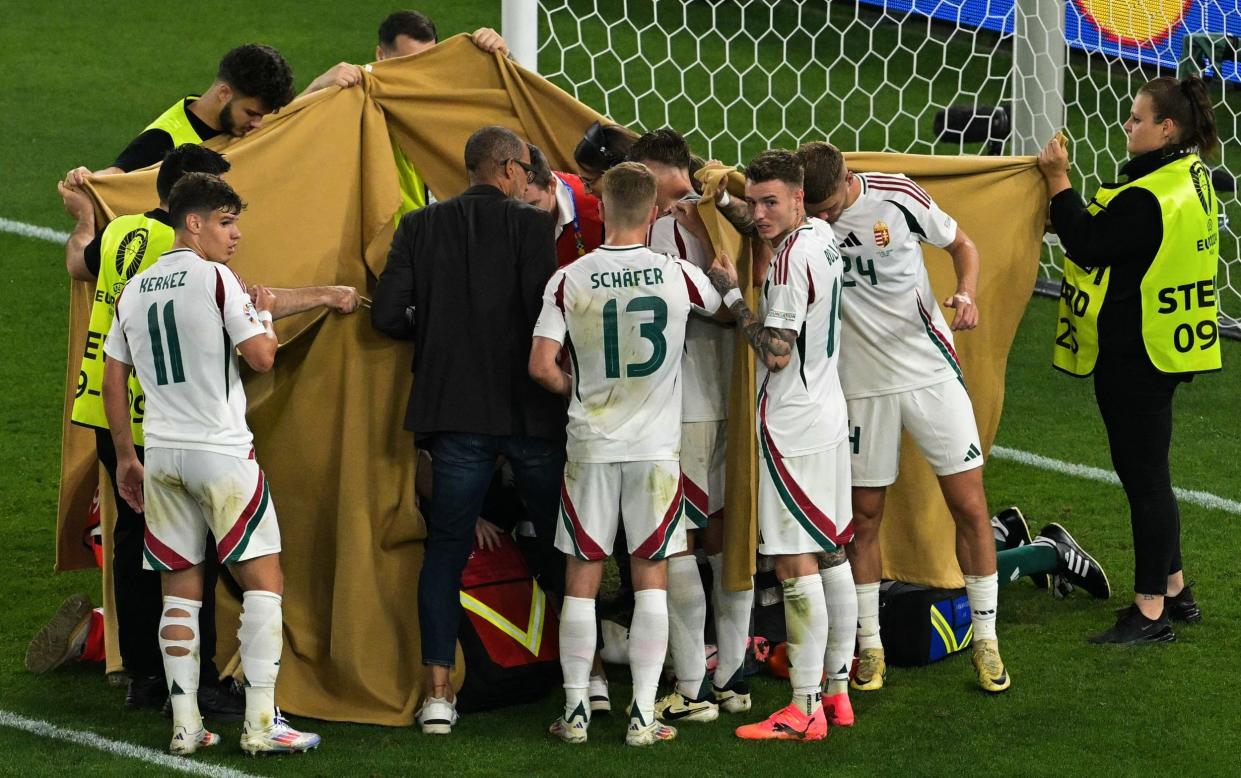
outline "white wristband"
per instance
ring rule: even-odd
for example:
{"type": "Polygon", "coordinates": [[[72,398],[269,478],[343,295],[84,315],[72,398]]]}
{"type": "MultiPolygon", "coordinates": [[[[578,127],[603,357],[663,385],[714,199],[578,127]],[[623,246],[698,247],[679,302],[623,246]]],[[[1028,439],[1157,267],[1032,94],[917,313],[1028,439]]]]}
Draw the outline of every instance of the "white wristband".
{"type": "Polygon", "coordinates": [[[271,324],[273,320],[272,313],[268,310],[258,310],[257,316],[260,323],[271,324]]]}
{"type": "Polygon", "coordinates": [[[726,308],[731,308],[734,304],[743,299],[743,295],[738,288],[734,287],[725,294],[723,298],[723,302],[726,308]]]}

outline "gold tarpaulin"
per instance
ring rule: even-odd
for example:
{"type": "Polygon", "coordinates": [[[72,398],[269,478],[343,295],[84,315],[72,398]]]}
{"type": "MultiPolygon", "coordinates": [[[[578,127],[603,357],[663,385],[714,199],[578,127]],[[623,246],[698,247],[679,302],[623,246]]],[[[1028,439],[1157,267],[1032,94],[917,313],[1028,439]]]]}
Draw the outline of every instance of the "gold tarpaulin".
{"type": "MultiPolygon", "coordinates": [[[[320,718],[395,725],[411,724],[418,700],[421,671],[415,594],[425,529],[414,505],[412,439],[401,426],[410,384],[411,347],[373,332],[365,312],[346,317],[320,310],[278,322],[282,346],[273,372],[245,377],[258,458],[269,477],[283,536],[285,644],[277,702],[292,713],[320,718]]],[[[467,185],[461,158],[468,134],[486,123],[506,125],[543,149],[556,169],[572,170],[571,154],[584,128],[600,116],[547,82],[498,56],[483,54],[460,35],[415,57],[376,63],[360,88],[325,90],[289,105],[246,138],[211,140],[233,163],[228,179],[249,205],[241,221],[243,238],[232,266],[247,282],[283,287],[345,283],[369,291],[386,260],[399,195],[389,136],[390,130],[437,197],[451,197],[467,185]]],[[[984,330],[958,340],[987,443],[999,414],[1004,357],[1034,278],[1043,194],[1032,197],[1030,162],[890,157],[865,157],[874,169],[892,170],[916,162],[924,168],[904,167],[960,218],[983,252],[984,272],[980,291],[984,330]],[[988,208],[1002,211],[1007,227],[979,223],[988,208]],[[997,255],[1026,258],[1000,263],[997,255]]],[[[92,432],[64,425],[56,569],[75,569],[94,565],[81,542],[86,509],[98,478],[92,432]]],[[[154,207],[154,169],[94,180],[92,187],[102,219],[154,207]]],[[[66,407],[72,400],[86,328],[91,285],[75,282],[72,291],[66,407]]],[[[945,573],[952,542],[913,545],[926,553],[893,570],[912,580],[933,580],[945,573]]],[[[236,601],[220,589],[218,663],[228,671],[236,668],[236,601]]],[[[899,493],[892,495],[888,531],[935,535],[934,516],[909,514],[899,493]]],[[[737,580],[750,568],[743,546],[733,542],[730,569],[737,580]]],[[[742,511],[744,522],[732,522],[752,537],[751,511],[742,511]]],[[[912,457],[905,460],[903,484],[918,473],[912,457]]],[[[738,393],[735,419],[753,406],[738,393]]],[[[751,422],[743,439],[754,443],[751,422]]],[[[947,262],[933,255],[933,268],[947,262]]],[[[889,562],[901,559],[892,547],[889,562]]]]}

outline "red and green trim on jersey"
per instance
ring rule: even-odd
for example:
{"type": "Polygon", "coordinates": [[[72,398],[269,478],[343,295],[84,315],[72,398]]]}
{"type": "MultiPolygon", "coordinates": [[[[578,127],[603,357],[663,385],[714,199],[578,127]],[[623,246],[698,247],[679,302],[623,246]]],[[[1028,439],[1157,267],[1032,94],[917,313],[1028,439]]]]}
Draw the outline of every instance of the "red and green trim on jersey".
{"type": "Polygon", "coordinates": [[[770,478],[787,510],[809,535],[825,551],[833,551],[851,541],[853,534],[851,521],[843,530],[838,530],[834,521],[819,509],[793,477],[776,445],[767,423],[767,410],[768,406],[767,383],[766,379],[759,391],[758,404],[760,427],[759,439],[762,456],[770,478]]]}
{"type": "Polygon", "coordinates": [[[228,532],[218,542],[217,546],[219,558],[222,564],[233,564],[240,561],[253,534],[264,517],[270,503],[269,485],[262,470],[260,469],[256,489],[249,502],[228,532]]]}
{"type": "Polygon", "coordinates": [[[964,388],[966,386],[960,364],[951,340],[935,326],[933,318],[925,306],[920,296],[915,293],[915,297],[921,322],[928,337],[955,372],[957,379],[964,388]]]}

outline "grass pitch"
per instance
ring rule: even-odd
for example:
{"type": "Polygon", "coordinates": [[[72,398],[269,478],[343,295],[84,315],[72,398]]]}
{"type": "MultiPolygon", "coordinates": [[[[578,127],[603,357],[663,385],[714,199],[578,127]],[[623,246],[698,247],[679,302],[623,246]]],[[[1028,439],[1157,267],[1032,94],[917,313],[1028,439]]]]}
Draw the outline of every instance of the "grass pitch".
{"type": "MultiPolygon", "coordinates": [[[[1059,520],[1106,566],[1117,594],[1110,604],[1079,596],[1057,603],[1022,580],[1002,590],[998,630],[1015,687],[1002,697],[984,697],[973,685],[967,657],[956,657],[925,669],[892,671],[888,688],[875,695],[854,695],[859,724],[814,745],[741,743],[731,736],[732,716],[712,725],[682,727],[679,740],[648,752],[622,748],[622,718],[597,719],[586,747],[566,748],[543,733],[560,706],[554,694],[538,704],[467,717],[451,738],[427,738],[412,730],[308,721],[294,716],[295,723],[324,734],[324,746],[311,756],[247,761],[236,746],[239,725],[223,725],[224,745],[194,761],[260,774],[358,775],[667,774],[797,774],[808,765],[838,775],[936,775],[951,773],[1120,775],[1171,769],[1187,775],[1234,774],[1240,753],[1235,676],[1241,621],[1234,549],[1238,515],[1182,504],[1185,558],[1206,616],[1202,625],[1180,629],[1178,643],[1142,650],[1099,648],[1084,643],[1129,596],[1131,559],[1125,500],[1120,489],[993,459],[986,479],[992,508],[1018,503],[1035,528],[1059,520]]],[[[300,86],[338,60],[366,61],[387,4],[278,3],[181,6],[151,3],[73,2],[8,9],[0,35],[7,66],[0,76],[0,217],[67,230],[54,182],[73,165],[105,166],[132,135],[180,94],[207,86],[221,52],[255,38],[278,46],[292,62],[300,86]]],[[[59,246],[0,232],[7,300],[1,323],[0,394],[8,400],[0,465],[0,546],[5,564],[0,593],[0,709],[156,749],[167,746],[168,726],[159,714],[122,712],[123,693],[107,687],[98,668],[79,666],[36,679],[20,668],[27,640],[65,595],[79,591],[98,593],[97,573],[51,574],[68,289],[59,246]]],[[[1072,462],[1109,468],[1106,441],[1088,384],[1050,370],[1054,301],[1036,299],[1030,303],[1009,362],[1006,411],[996,443],[1072,462]]],[[[1230,373],[1241,346],[1225,341],[1226,373],[1199,378],[1178,392],[1172,469],[1175,484],[1241,500],[1241,446],[1235,419],[1241,409],[1230,373]]],[[[49,775],[82,769],[99,775],[146,775],[164,770],[128,759],[0,727],[0,774],[49,775]]],[[[498,3],[462,0],[424,4],[445,35],[499,23],[498,3]]],[[[756,715],[786,702],[785,683],[759,678],[755,686],[756,715]]],[[[625,673],[614,671],[613,699],[628,700],[625,673]]]]}

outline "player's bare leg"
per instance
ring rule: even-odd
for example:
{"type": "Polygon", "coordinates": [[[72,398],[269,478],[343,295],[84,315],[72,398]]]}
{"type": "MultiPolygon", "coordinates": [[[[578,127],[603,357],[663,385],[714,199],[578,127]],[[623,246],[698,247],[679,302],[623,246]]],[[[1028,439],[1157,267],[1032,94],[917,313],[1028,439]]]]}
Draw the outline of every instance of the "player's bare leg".
{"type": "Polygon", "coordinates": [[[199,655],[200,642],[199,613],[202,603],[203,574],[201,564],[183,570],[162,572],[163,607],[158,637],[173,713],[173,734],[168,751],[178,755],[191,755],[201,748],[213,746],[219,742],[219,736],[206,730],[199,710],[197,698],[200,672],[199,655]]]}
{"type": "Polygon", "coordinates": [[[859,657],[857,669],[851,687],[861,691],[873,691],[882,688],[886,678],[886,666],[879,628],[879,587],[882,571],[882,560],[879,536],[886,496],[886,487],[862,487],[854,486],[852,492],[854,539],[846,548],[855,584],[858,612],[857,616],[859,657]]]}
{"type": "Polygon", "coordinates": [[[230,571],[244,590],[239,638],[242,667],[247,679],[245,720],[241,740],[242,750],[250,754],[265,753],[287,753],[307,751],[319,746],[320,738],[317,734],[300,732],[290,726],[275,706],[274,695],[283,644],[282,600],[284,579],[278,554],[270,554],[231,564],[230,571]]]}
{"type": "Polygon", "coordinates": [[[596,624],[595,601],[602,579],[604,564],[602,560],[592,561],[566,556],[565,598],[562,604],[559,631],[559,646],[566,699],[563,715],[548,728],[550,733],[569,743],[582,743],[586,741],[591,714],[589,695],[591,668],[596,659],[596,624]]]}
{"type": "Polygon", "coordinates": [[[1011,680],[1000,657],[995,627],[998,596],[995,549],[983,484],[982,467],[977,467],[963,472],[939,477],[940,486],[956,526],[958,561],[964,574],[973,623],[973,661],[981,688],[993,694],[1010,688],[1011,680]]]}
{"type": "Polygon", "coordinates": [[[706,671],[705,662],[705,644],[706,598],[694,550],[700,530],[687,531],[687,550],[671,556],[667,560],[669,635],[669,647],[676,679],[676,688],[655,703],[655,714],[662,721],[674,723],[681,721],[711,722],[717,719],[719,710],[713,696],[704,689],[706,671]]]}
{"type": "Polygon", "coordinates": [[[788,554],[775,557],[775,569],[783,588],[792,699],[789,705],[775,712],[764,721],[738,727],[735,734],[744,739],[772,739],[817,740],[826,737],[828,727],[822,705],[822,676],[828,629],[828,619],[817,554],[788,554]]]}
{"type": "Polygon", "coordinates": [[[736,713],[748,711],[751,706],[750,691],[744,675],[746,651],[750,635],[750,623],[753,604],[753,580],[750,578],[750,587],[741,591],[730,591],[724,585],[723,545],[725,520],[722,509],[718,515],[712,517],[702,534],[704,548],[711,566],[713,579],[712,600],[716,628],[717,664],[713,680],[713,690],[716,702],[725,712],[736,713]]]}

